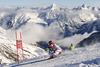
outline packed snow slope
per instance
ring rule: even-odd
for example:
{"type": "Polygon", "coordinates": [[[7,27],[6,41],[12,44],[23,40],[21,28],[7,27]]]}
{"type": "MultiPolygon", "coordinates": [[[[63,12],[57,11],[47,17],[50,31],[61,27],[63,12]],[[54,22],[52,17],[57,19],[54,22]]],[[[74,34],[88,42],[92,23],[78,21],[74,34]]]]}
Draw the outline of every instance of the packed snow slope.
{"type": "Polygon", "coordinates": [[[63,51],[63,54],[59,56],[58,57],[53,59],[48,60],[46,59],[50,57],[48,56],[44,55],[46,56],[40,56],[36,58],[30,59],[27,60],[27,58],[24,62],[20,62],[18,66],[17,62],[15,63],[10,64],[6,65],[2,65],[5,67],[100,67],[100,43],[99,43],[91,46],[90,46],[79,48],[75,48],[75,50],[73,51],[67,50],[63,51]]]}

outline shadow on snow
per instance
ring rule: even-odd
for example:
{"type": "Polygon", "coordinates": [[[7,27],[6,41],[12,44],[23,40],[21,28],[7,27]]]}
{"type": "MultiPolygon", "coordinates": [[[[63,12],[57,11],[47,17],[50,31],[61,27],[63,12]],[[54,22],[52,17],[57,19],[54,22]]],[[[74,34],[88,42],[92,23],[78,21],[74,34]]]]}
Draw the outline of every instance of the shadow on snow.
{"type": "Polygon", "coordinates": [[[25,65],[35,63],[45,61],[49,59],[47,58],[48,59],[44,59],[35,61],[23,63],[20,64],[20,63],[16,65],[12,65],[11,67],[15,67],[25,65]]]}

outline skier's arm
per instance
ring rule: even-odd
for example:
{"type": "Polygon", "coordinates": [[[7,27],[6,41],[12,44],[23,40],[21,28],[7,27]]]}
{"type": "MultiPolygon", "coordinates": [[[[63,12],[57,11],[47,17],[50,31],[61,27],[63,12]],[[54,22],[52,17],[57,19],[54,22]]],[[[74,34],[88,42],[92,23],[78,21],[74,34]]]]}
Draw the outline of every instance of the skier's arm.
{"type": "Polygon", "coordinates": [[[47,49],[46,47],[47,52],[50,48],[50,45],[47,49]]]}
{"type": "Polygon", "coordinates": [[[50,48],[46,48],[47,52],[49,49],[50,48]]]}

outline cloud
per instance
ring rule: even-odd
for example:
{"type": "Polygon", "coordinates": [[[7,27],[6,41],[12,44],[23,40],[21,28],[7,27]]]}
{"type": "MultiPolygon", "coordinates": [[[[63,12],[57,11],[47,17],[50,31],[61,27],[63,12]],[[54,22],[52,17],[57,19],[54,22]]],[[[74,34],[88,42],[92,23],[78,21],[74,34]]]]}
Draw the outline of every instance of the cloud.
{"type": "Polygon", "coordinates": [[[58,39],[62,37],[62,36],[59,35],[59,32],[61,31],[52,29],[52,27],[43,27],[42,25],[31,23],[27,23],[27,24],[23,26],[18,30],[16,31],[21,32],[22,32],[22,36],[23,42],[28,43],[34,43],[40,41],[48,41],[54,39],[58,39]]]}
{"type": "MultiPolygon", "coordinates": [[[[81,34],[77,34],[73,36],[64,38],[63,39],[62,35],[59,35],[60,31],[58,29],[54,30],[56,29],[53,29],[53,27],[44,27],[38,24],[28,23],[27,24],[23,26],[19,29],[17,31],[18,35],[17,33],[18,37],[18,39],[20,39],[20,35],[19,35],[21,31],[22,35],[22,38],[23,42],[28,43],[35,43],[39,41],[47,41],[48,42],[50,40],[54,41],[55,43],[59,43],[64,42],[63,45],[64,46],[70,46],[71,42],[72,43],[75,45],[82,40],[90,35],[91,34],[86,33],[82,35],[81,34]]],[[[15,31],[11,30],[8,30],[7,33],[8,36],[14,40],[16,39],[15,35],[15,31]]]]}
{"type": "MultiPolygon", "coordinates": [[[[61,32],[59,29],[53,29],[53,27],[49,26],[51,27],[46,26],[48,27],[43,27],[42,25],[31,23],[27,23],[27,24],[22,26],[21,28],[17,30],[18,34],[18,39],[21,39],[19,37],[21,36],[19,35],[21,31],[22,35],[22,39],[24,43],[31,43],[35,44],[37,42],[42,41],[46,41],[47,42],[51,40],[55,42],[54,43],[60,44],[59,43],[63,42],[61,45],[61,46],[68,47],[71,45],[72,42],[74,45],[78,45],[76,44],[78,43],[85,38],[88,38],[86,37],[91,36],[89,35],[93,33],[87,34],[89,33],[82,34],[84,35],[79,34],[75,34],[74,36],[63,38],[62,35],[58,34],[61,32]]],[[[8,30],[7,33],[7,35],[10,35],[8,36],[14,40],[16,40],[15,33],[16,32],[12,30],[8,30]]]]}
{"type": "MultiPolygon", "coordinates": [[[[23,41],[27,43],[34,42],[41,40],[42,37],[44,40],[44,34],[45,34],[44,31],[43,27],[39,25],[35,24],[26,24],[26,25],[19,29],[20,30],[17,30],[22,32],[23,40],[23,41]]],[[[47,35],[45,35],[45,36],[46,36],[47,35]]]]}

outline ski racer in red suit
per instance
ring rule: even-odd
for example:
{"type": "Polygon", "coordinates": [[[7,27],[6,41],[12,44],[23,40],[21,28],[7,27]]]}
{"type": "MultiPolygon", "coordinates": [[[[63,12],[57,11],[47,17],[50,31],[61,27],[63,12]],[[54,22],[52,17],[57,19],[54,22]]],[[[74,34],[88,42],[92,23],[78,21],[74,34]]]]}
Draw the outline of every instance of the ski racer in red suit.
{"type": "Polygon", "coordinates": [[[49,48],[49,52],[50,58],[55,58],[57,55],[62,54],[62,50],[61,47],[60,47],[56,44],[55,44],[51,41],[48,42],[49,47],[47,48],[49,48]]]}

